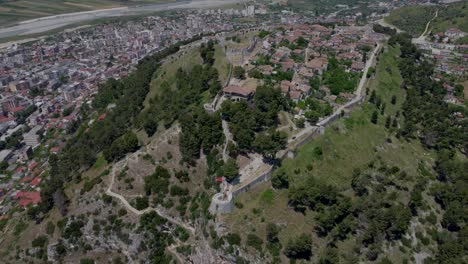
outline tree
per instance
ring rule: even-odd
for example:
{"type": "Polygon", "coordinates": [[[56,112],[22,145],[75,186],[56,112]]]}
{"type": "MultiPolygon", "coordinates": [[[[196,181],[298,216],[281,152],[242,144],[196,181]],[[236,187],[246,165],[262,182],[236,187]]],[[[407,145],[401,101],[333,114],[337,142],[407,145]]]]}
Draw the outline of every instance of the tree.
{"type": "Polygon", "coordinates": [[[371,95],[369,99],[370,104],[371,103],[375,103],[376,98],[376,94],[375,90],[372,90],[371,95]]]}
{"type": "Polygon", "coordinates": [[[238,245],[238,247],[241,243],[241,237],[236,233],[230,233],[225,236],[225,237],[227,241],[230,245],[238,245]]]}
{"type": "Polygon", "coordinates": [[[223,164],[220,170],[220,174],[225,177],[227,181],[231,181],[235,179],[238,175],[239,171],[239,168],[235,159],[230,158],[225,164],[223,164]]]}
{"type": "Polygon", "coordinates": [[[289,241],[286,246],[284,253],[288,258],[295,259],[304,259],[308,260],[311,258],[312,254],[312,240],[310,236],[306,234],[301,235],[295,239],[289,241]]]}
{"type": "Polygon", "coordinates": [[[135,200],[135,208],[138,210],[143,210],[147,208],[148,208],[149,204],[148,197],[146,196],[142,196],[144,197],[137,197],[135,200]]]}
{"type": "Polygon", "coordinates": [[[318,90],[320,86],[321,82],[319,77],[317,76],[315,76],[313,77],[309,80],[310,87],[311,86],[314,90],[318,90]]]}
{"type": "Polygon", "coordinates": [[[94,264],[95,262],[93,259],[89,258],[83,258],[80,260],[80,264],[94,264]]]}
{"type": "Polygon", "coordinates": [[[289,186],[289,181],[288,176],[287,176],[285,171],[280,169],[276,171],[275,171],[273,175],[271,180],[272,184],[273,187],[277,189],[288,188],[289,186]]]}
{"type": "Polygon", "coordinates": [[[390,128],[391,122],[391,116],[387,116],[385,123],[385,126],[388,130],[390,128]]]}
{"type": "Polygon", "coordinates": [[[261,238],[254,234],[248,234],[246,244],[251,247],[255,249],[260,252],[262,251],[263,242],[261,238]]]}
{"type": "Polygon", "coordinates": [[[304,118],[300,118],[296,120],[296,126],[299,128],[304,128],[305,126],[305,120],[304,118]]]}
{"type": "Polygon", "coordinates": [[[241,80],[245,79],[245,69],[243,67],[239,66],[235,66],[233,69],[233,76],[238,79],[242,79],[241,80]]]}
{"type": "Polygon", "coordinates": [[[376,111],[375,110],[372,114],[371,118],[371,122],[375,124],[377,124],[378,120],[378,112],[376,111]]]}
{"type": "Polygon", "coordinates": [[[279,228],[276,224],[272,223],[268,223],[266,226],[266,233],[267,241],[270,243],[278,243],[279,241],[278,235],[279,233],[279,228]]]}
{"type": "Polygon", "coordinates": [[[454,86],[455,90],[454,92],[455,96],[462,98],[464,97],[464,89],[463,85],[459,84],[458,84],[454,86]]]}
{"type": "Polygon", "coordinates": [[[334,247],[327,247],[325,251],[325,254],[320,258],[319,263],[320,264],[331,264],[340,263],[339,253],[337,249],[334,247]]]}
{"type": "Polygon", "coordinates": [[[257,135],[255,140],[253,144],[254,149],[258,152],[263,154],[267,158],[275,158],[277,152],[281,149],[286,145],[286,140],[287,136],[284,132],[275,130],[268,133],[261,133],[257,135]]]}

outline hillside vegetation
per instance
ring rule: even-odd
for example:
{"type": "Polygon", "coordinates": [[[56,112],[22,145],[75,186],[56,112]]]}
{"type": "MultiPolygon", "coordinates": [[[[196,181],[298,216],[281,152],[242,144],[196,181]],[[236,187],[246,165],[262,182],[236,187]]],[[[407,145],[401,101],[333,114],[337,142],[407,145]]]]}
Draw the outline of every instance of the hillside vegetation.
{"type": "Polygon", "coordinates": [[[402,30],[407,32],[413,36],[417,36],[421,34],[424,30],[426,25],[433,17],[435,13],[436,9],[434,6],[421,6],[418,5],[414,6],[408,6],[400,8],[391,12],[391,14],[385,18],[385,21],[397,27],[402,30]]]}
{"type": "Polygon", "coordinates": [[[430,28],[433,33],[443,32],[450,28],[457,28],[465,32],[468,32],[468,5],[466,1],[442,6],[423,6],[419,5],[413,6],[408,6],[400,8],[391,12],[389,16],[385,18],[386,22],[394,25],[400,29],[407,32],[413,36],[419,36],[425,29],[427,23],[434,17],[436,10],[439,10],[438,17],[433,20],[430,25],[430,28]]]}
{"type": "Polygon", "coordinates": [[[384,53],[380,55],[375,78],[368,91],[368,101],[360,108],[327,129],[326,133],[300,148],[295,158],[286,160],[274,173],[270,186],[266,184],[238,198],[237,208],[234,213],[223,218],[233,234],[238,234],[249,249],[266,253],[275,262],[285,262],[289,259],[318,263],[354,263],[372,261],[379,263],[413,263],[422,256],[429,255],[432,263],[457,263],[466,252],[464,248],[454,244],[466,245],[465,233],[466,210],[454,208],[463,203],[463,186],[467,184],[462,172],[467,164],[465,156],[455,154],[458,148],[464,148],[463,135],[466,124],[448,126],[455,128],[449,131],[441,129],[440,122],[457,122],[449,112],[457,111],[441,103],[440,86],[425,75],[432,72],[430,65],[414,66],[420,63],[418,54],[407,38],[398,39],[394,37],[384,53]],[[420,86],[421,76],[427,80],[420,86]],[[457,180],[460,187],[453,185],[457,180]]]}
{"type": "Polygon", "coordinates": [[[463,2],[452,4],[440,9],[438,17],[431,23],[431,28],[433,33],[443,32],[450,28],[457,28],[465,32],[468,32],[468,1],[461,1],[463,2]]]}

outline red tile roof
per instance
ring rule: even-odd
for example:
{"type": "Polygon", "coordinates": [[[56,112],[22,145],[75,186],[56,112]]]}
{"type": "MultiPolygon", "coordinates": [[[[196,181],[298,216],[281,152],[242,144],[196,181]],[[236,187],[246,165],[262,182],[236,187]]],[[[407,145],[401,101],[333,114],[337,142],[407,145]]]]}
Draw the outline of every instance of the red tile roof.
{"type": "Polygon", "coordinates": [[[24,192],[20,191],[15,195],[14,199],[20,199],[19,201],[19,205],[23,207],[26,207],[31,204],[37,204],[41,202],[41,197],[39,192],[24,192]]]}
{"type": "Polygon", "coordinates": [[[234,85],[230,85],[226,87],[223,90],[225,93],[238,95],[242,96],[247,97],[253,93],[254,91],[255,90],[247,87],[234,85]]]}
{"type": "Polygon", "coordinates": [[[25,109],[25,107],[19,106],[20,107],[16,107],[10,110],[10,112],[14,113],[19,112],[25,109]]]}
{"type": "Polygon", "coordinates": [[[38,164],[38,162],[34,162],[32,163],[28,166],[29,170],[33,170],[38,164]]]}
{"type": "Polygon", "coordinates": [[[41,178],[39,177],[34,178],[31,182],[31,186],[34,187],[38,186],[41,181],[41,178]]]}

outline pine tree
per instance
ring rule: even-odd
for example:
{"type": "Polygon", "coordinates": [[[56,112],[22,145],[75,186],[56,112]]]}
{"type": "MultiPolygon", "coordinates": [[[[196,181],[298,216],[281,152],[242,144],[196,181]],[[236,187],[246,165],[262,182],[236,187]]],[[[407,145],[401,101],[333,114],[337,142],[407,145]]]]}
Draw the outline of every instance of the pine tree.
{"type": "Polygon", "coordinates": [[[385,126],[388,130],[389,129],[391,124],[391,117],[389,116],[388,115],[386,119],[385,126]]]}
{"type": "Polygon", "coordinates": [[[381,107],[381,109],[380,114],[383,115],[384,115],[385,111],[386,105],[384,102],[381,107]]]}
{"type": "Polygon", "coordinates": [[[375,103],[376,95],[376,93],[374,89],[371,93],[371,95],[369,99],[370,104],[371,103],[375,103]]]}
{"type": "Polygon", "coordinates": [[[375,124],[377,124],[378,120],[378,112],[376,111],[374,111],[371,117],[371,122],[375,124]]]}

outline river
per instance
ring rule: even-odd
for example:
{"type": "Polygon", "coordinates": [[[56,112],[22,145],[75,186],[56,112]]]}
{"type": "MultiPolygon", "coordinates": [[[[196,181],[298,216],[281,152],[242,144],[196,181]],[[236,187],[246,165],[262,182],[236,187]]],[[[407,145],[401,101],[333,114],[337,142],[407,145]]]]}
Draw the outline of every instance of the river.
{"type": "Polygon", "coordinates": [[[13,26],[5,28],[0,28],[0,39],[17,36],[22,36],[46,32],[55,29],[70,25],[103,18],[135,15],[152,12],[185,8],[196,8],[217,7],[228,4],[239,2],[241,0],[182,0],[171,3],[143,5],[108,9],[65,14],[50,16],[21,22],[13,26]]]}

